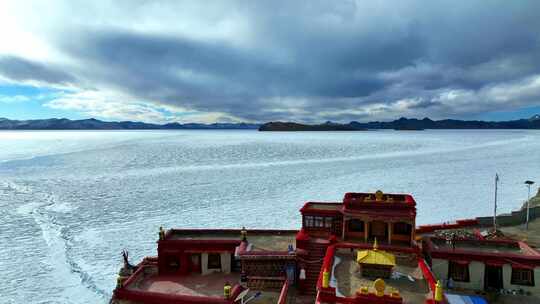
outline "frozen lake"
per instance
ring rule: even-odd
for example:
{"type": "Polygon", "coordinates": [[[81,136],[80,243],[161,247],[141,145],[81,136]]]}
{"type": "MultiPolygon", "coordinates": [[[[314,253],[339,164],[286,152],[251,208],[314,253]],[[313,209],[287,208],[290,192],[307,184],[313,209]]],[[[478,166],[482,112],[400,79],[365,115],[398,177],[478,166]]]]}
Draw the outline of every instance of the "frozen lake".
{"type": "Polygon", "coordinates": [[[494,172],[500,174],[499,211],[504,212],[517,208],[526,198],[525,178],[540,181],[540,130],[484,130],[400,132],[394,131],[348,132],[260,133],[256,131],[195,131],[28,131],[0,132],[0,272],[3,278],[0,293],[6,303],[107,303],[116,282],[116,274],[121,264],[121,249],[128,249],[134,262],[146,255],[155,255],[158,227],[291,228],[300,227],[299,209],[306,200],[339,201],[346,191],[382,191],[412,193],[418,204],[417,223],[424,224],[492,214],[494,172]]]}

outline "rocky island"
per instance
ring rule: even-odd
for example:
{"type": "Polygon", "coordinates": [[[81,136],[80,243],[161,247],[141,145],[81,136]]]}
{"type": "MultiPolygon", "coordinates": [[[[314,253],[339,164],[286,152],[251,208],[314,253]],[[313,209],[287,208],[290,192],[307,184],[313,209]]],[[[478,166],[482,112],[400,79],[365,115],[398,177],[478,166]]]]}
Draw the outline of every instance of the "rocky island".
{"type": "Polygon", "coordinates": [[[342,124],[327,122],[323,124],[315,124],[313,125],[296,123],[292,122],[271,122],[263,124],[259,127],[259,131],[365,131],[368,129],[362,128],[357,128],[356,126],[349,124],[342,124]]]}
{"type": "Polygon", "coordinates": [[[360,131],[382,129],[386,129],[402,131],[419,131],[427,129],[540,129],[540,115],[537,114],[527,119],[523,119],[506,121],[494,121],[462,120],[449,119],[439,120],[433,120],[429,118],[417,119],[413,118],[411,119],[403,117],[396,120],[385,122],[375,121],[364,123],[354,121],[347,123],[339,123],[327,122],[323,124],[304,124],[292,122],[271,122],[263,124],[259,127],[259,131],[360,131]]]}

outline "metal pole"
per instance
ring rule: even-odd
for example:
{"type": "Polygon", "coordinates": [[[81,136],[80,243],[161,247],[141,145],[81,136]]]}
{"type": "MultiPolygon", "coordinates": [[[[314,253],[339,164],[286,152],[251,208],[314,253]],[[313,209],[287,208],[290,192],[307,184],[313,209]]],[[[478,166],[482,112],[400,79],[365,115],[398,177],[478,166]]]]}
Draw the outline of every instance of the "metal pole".
{"type": "Polygon", "coordinates": [[[498,182],[499,178],[497,173],[495,179],[495,190],[494,205],[494,209],[493,224],[493,228],[495,232],[497,229],[496,221],[497,211],[497,196],[498,186],[498,182]]]}
{"type": "Polygon", "coordinates": [[[528,188],[528,193],[527,206],[526,223],[526,230],[528,230],[529,221],[530,199],[530,188],[531,184],[529,183],[527,184],[528,188]]]}

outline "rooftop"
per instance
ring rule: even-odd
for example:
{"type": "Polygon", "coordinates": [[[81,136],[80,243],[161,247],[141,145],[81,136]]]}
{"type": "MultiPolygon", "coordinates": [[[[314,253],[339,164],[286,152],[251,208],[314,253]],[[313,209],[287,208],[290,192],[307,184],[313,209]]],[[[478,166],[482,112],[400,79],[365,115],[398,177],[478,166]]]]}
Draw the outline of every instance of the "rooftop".
{"type": "Polygon", "coordinates": [[[443,239],[433,238],[432,241],[434,250],[450,250],[457,249],[467,251],[494,253],[505,253],[522,254],[526,254],[529,252],[523,249],[518,242],[496,242],[490,241],[468,240],[458,240],[454,241],[454,246],[449,242],[443,239]]]}
{"type": "Polygon", "coordinates": [[[335,202],[334,203],[326,202],[307,202],[302,208],[300,211],[303,212],[315,211],[318,212],[322,211],[323,213],[325,212],[329,212],[333,213],[340,212],[344,204],[335,202]]]}
{"type": "Polygon", "coordinates": [[[358,251],[357,260],[358,263],[367,264],[379,265],[388,266],[395,266],[395,258],[393,255],[381,250],[375,249],[367,249],[369,250],[358,251]]]}
{"type": "MultiPolygon", "coordinates": [[[[251,250],[258,251],[287,251],[289,244],[296,248],[296,238],[297,230],[247,230],[247,241],[252,245],[251,250]]],[[[241,229],[226,229],[222,230],[210,229],[170,229],[166,236],[166,240],[203,241],[226,241],[241,242],[241,229]]]]}
{"type": "Polygon", "coordinates": [[[369,203],[374,203],[376,202],[405,204],[413,206],[417,205],[411,195],[405,194],[398,194],[384,193],[380,190],[374,193],[362,193],[350,192],[345,194],[343,201],[346,205],[347,204],[358,202],[369,203]]]}
{"type": "MultiPolygon", "coordinates": [[[[223,288],[225,283],[228,282],[233,286],[239,282],[240,277],[240,273],[229,273],[231,274],[215,273],[206,275],[196,274],[191,274],[186,276],[174,275],[157,275],[157,266],[145,266],[147,267],[136,280],[126,288],[129,290],[148,292],[152,292],[170,295],[186,296],[207,297],[215,298],[220,300],[223,299],[223,288]]],[[[259,304],[276,304],[280,295],[280,290],[276,291],[262,291],[260,296],[250,301],[250,303],[259,304]]],[[[258,290],[250,290],[246,297],[248,298],[256,293],[258,290]]],[[[131,301],[121,300],[121,304],[135,304],[131,301]]],[[[291,296],[296,295],[293,289],[291,296]]],[[[305,303],[305,300],[298,302],[305,303]]]]}
{"type": "MultiPolygon", "coordinates": [[[[405,303],[423,303],[429,292],[429,287],[423,276],[421,269],[416,265],[409,263],[400,263],[400,259],[397,259],[397,264],[393,271],[392,277],[384,280],[386,284],[386,290],[395,289],[399,291],[405,303]]],[[[355,297],[357,291],[364,286],[372,288],[375,279],[360,276],[358,263],[356,262],[354,253],[341,251],[336,253],[334,263],[335,267],[333,273],[336,283],[336,292],[338,296],[355,297]]]]}
{"type": "Polygon", "coordinates": [[[149,272],[145,272],[138,280],[128,287],[128,289],[179,295],[199,296],[210,297],[223,297],[223,287],[226,282],[232,284],[238,282],[240,278],[239,273],[233,273],[227,274],[219,273],[215,273],[207,275],[195,274],[191,274],[187,276],[171,275],[157,275],[157,268],[155,273],[149,272]]]}

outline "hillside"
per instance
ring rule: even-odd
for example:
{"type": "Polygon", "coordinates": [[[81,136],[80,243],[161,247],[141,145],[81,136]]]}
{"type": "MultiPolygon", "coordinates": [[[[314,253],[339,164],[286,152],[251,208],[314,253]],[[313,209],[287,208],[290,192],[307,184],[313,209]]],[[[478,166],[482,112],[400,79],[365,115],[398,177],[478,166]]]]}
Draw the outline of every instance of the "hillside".
{"type": "Polygon", "coordinates": [[[210,124],[188,123],[184,124],[176,123],[170,123],[161,125],[148,123],[127,121],[115,122],[107,122],[95,119],[71,120],[63,118],[59,119],[19,120],[12,120],[4,118],[0,118],[0,130],[127,130],[150,129],[255,129],[259,127],[259,124],[234,123],[216,123],[210,124]]]}

